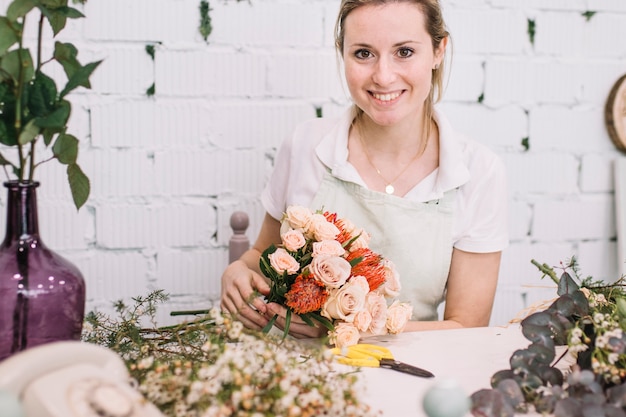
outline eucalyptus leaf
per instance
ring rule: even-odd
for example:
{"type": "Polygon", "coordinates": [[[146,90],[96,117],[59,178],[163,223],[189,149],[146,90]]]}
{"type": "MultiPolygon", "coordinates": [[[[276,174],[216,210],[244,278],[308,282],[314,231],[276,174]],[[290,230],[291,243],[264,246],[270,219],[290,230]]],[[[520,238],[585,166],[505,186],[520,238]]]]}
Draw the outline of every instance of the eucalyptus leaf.
{"type": "Polygon", "coordinates": [[[54,156],[58,159],[60,163],[65,164],[72,164],[76,163],[78,154],[78,146],[79,142],[78,139],[71,135],[67,134],[60,134],[57,138],[52,148],[54,156]]]}
{"type": "Polygon", "coordinates": [[[74,203],[77,209],[80,209],[88,199],[90,192],[90,184],[89,180],[78,165],[74,163],[67,166],[67,174],[71,192],[74,203]]]}
{"type": "Polygon", "coordinates": [[[561,276],[558,286],[557,293],[559,296],[565,294],[571,294],[580,288],[566,271],[561,276]]]}

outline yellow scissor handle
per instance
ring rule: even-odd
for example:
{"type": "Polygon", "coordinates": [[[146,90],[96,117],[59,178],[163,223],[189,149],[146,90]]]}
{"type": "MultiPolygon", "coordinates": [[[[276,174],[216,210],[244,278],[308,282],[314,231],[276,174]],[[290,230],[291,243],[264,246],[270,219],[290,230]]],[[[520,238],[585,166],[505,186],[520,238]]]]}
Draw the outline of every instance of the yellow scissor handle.
{"type": "Polygon", "coordinates": [[[379,367],[379,359],[394,359],[389,349],[380,346],[368,344],[358,344],[347,347],[330,349],[331,351],[336,357],[338,363],[354,366],[379,367]]]}

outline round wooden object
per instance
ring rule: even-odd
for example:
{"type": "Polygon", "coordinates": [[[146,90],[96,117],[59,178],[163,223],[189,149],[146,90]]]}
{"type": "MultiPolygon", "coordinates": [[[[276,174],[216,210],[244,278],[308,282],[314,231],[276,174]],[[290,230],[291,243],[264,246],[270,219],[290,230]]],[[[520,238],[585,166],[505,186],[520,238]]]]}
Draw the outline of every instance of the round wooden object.
{"type": "Polygon", "coordinates": [[[605,108],[605,122],[610,137],[615,146],[621,151],[626,152],[626,74],[624,74],[613,86],[608,97],[605,108]]]}

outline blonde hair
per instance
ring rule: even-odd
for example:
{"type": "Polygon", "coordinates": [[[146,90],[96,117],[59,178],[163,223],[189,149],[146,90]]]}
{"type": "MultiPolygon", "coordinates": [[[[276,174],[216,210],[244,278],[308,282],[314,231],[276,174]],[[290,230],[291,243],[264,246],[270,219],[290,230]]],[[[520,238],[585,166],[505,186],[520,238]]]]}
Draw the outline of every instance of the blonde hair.
{"type": "MultiPolygon", "coordinates": [[[[344,26],[345,20],[351,12],[361,7],[371,5],[378,6],[393,3],[399,3],[404,2],[417,5],[422,11],[426,19],[425,28],[431,38],[433,50],[439,48],[444,39],[450,37],[444,21],[441,8],[438,0],[342,0],[335,26],[335,46],[339,55],[343,57],[345,30],[344,26]]],[[[440,64],[432,70],[432,77],[430,93],[424,104],[424,121],[428,122],[432,120],[432,116],[434,109],[434,104],[440,101],[442,96],[443,87],[445,55],[440,64]]],[[[429,138],[431,123],[425,123],[425,130],[426,138],[429,138]]],[[[361,116],[362,110],[357,109],[357,116],[361,116]]]]}

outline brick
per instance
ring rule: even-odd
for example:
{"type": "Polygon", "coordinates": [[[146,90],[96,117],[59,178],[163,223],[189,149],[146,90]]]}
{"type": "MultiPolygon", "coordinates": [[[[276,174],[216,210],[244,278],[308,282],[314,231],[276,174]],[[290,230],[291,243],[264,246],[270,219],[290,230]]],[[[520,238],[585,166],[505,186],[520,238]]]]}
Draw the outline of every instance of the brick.
{"type": "Polygon", "coordinates": [[[461,9],[446,13],[445,17],[455,51],[467,53],[517,55],[524,51],[528,43],[526,32],[526,18],[521,10],[507,9],[484,9],[471,10],[471,19],[468,19],[468,10],[461,9]],[[502,35],[507,32],[507,36],[502,35]]]}
{"type": "Polygon", "coordinates": [[[169,250],[160,252],[158,258],[158,272],[155,285],[172,295],[188,295],[192,294],[205,296],[210,299],[215,299],[219,298],[221,283],[221,274],[226,266],[227,255],[224,249],[212,250],[177,251],[169,250]]]}
{"type": "Polygon", "coordinates": [[[456,130],[473,139],[490,147],[494,150],[500,151],[513,148],[521,149],[522,139],[528,136],[527,129],[528,117],[524,111],[518,107],[510,106],[494,109],[478,104],[465,104],[451,103],[446,101],[440,106],[456,130]]]}
{"type": "Polygon", "coordinates": [[[95,2],[85,4],[85,14],[92,17],[85,27],[85,35],[88,39],[102,41],[124,41],[147,42],[162,41],[166,40],[170,42],[187,42],[198,41],[201,37],[198,31],[200,17],[198,8],[199,2],[183,0],[135,0],[131,3],[121,0],[109,0],[105,3],[95,2]]]}
{"type": "Polygon", "coordinates": [[[214,44],[230,44],[252,46],[264,45],[281,46],[294,46],[301,48],[320,46],[323,42],[325,28],[323,22],[324,10],[322,5],[314,2],[302,3],[267,2],[211,2],[211,15],[213,30],[207,42],[214,44]]]}
{"type": "Polygon", "coordinates": [[[258,148],[262,149],[270,147],[275,148],[279,146],[282,141],[292,133],[296,125],[304,121],[316,117],[315,109],[312,104],[300,101],[286,101],[282,100],[264,101],[247,101],[227,102],[222,105],[212,107],[210,112],[211,124],[211,139],[218,147],[231,149],[246,148],[258,148]]]}
{"type": "Polygon", "coordinates": [[[603,118],[598,117],[597,109],[560,106],[542,106],[531,110],[529,114],[530,124],[530,142],[531,150],[535,151],[553,149],[567,149],[571,152],[592,151],[606,151],[611,150],[613,146],[608,138],[608,134],[598,134],[605,131],[603,118]]]}
{"type": "Polygon", "coordinates": [[[279,52],[273,55],[269,66],[268,79],[268,89],[273,96],[286,97],[309,97],[314,100],[325,99],[343,96],[340,77],[344,74],[339,75],[335,53],[330,49],[312,53],[289,53],[279,52]]]}
{"type": "Polygon", "coordinates": [[[626,259],[618,259],[617,246],[616,242],[598,240],[596,241],[584,241],[579,244],[579,251],[578,260],[580,267],[580,274],[583,279],[590,276],[597,280],[601,280],[607,283],[615,282],[620,276],[618,263],[626,262],[626,259]]]}
{"type": "Polygon", "coordinates": [[[533,239],[550,241],[569,240],[614,239],[616,234],[615,229],[615,210],[612,196],[596,195],[590,197],[561,201],[541,201],[535,203],[535,209],[533,229],[531,234],[533,239]]]}
{"type": "Polygon", "coordinates": [[[150,258],[138,252],[112,252],[99,250],[78,256],[72,260],[83,274],[86,284],[87,298],[93,304],[105,305],[120,299],[149,294],[150,289],[149,281],[150,277],[149,270],[150,258]]]}
{"type": "Polygon", "coordinates": [[[104,149],[91,151],[93,158],[93,165],[94,174],[91,179],[92,185],[92,194],[94,198],[129,197],[155,195],[156,189],[154,159],[150,152],[139,149],[104,149]]]}
{"type": "Polygon", "coordinates": [[[111,50],[107,50],[104,56],[98,56],[88,60],[90,62],[98,60],[103,61],[90,78],[93,91],[102,94],[120,94],[141,96],[145,95],[146,91],[154,82],[154,63],[145,50],[145,45],[133,45],[128,47],[111,50]]]}
{"type": "Polygon", "coordinates": [[[553,195],[564,195],[578,193],[578,180],[579,162],[575,156],[567,154],[552,153],[523,153],[515,154],[509,153],[501,155],[506,164],[509,185],[513,195],[525,195],[529,193],[535,193],[553,195]]]}
{"type": "Polygon", "coordinates": [[[524,239],[529,236],[532,222],[532,208],[528,202],[524,201],[513,201],[509,203],[509,237],[510,241],[516,241],[524,239]]]}
{"type": "Polygon", "coordinates": [[[477,103],[480,97],[484,92],[485,73],[484,68],[484,58],[473,55],[456,55],[451,62],[446,62],[447,73],[447,77],[444,83],[442,101],[460,101],[472,103],[477,103]]]}
{"type": "Polygon", "coordinates": [[[604,154],[587,154],[582,157],[580,180],[580,187],[582,192],[589,193],[608,193],[613,191],[615,187],[613,167],[613,156],[604,154]]]}
{"type": "Polygon", "coordinates": [[[261,96],[266,93],[267,56],[263,54],[244,51],[238,51],[210,46],[202,50],[165,50],[159,53],[155,61],[155,84],[158,96],[192,97],[219,96],[236,97],[261,96]]]}
{"type": "Polygon", "coordinates": [[[562,262],[566,262],[578,254],[574,244],[562,240],[554,239],[551,241],[538,241],[528,239],[524,241],[512,242],[510,246],[503,251],[500,272],[499,285],[510,286],[518,286],[522,288],[530,287],[534,286],[538,287],[547,286],[552,288],[552,283],[548,277],[541,279],[542,274],[539,270],[531,261],[534,260],[542,264],[547,264],[553,268],[557,266],[562,262]]]}

